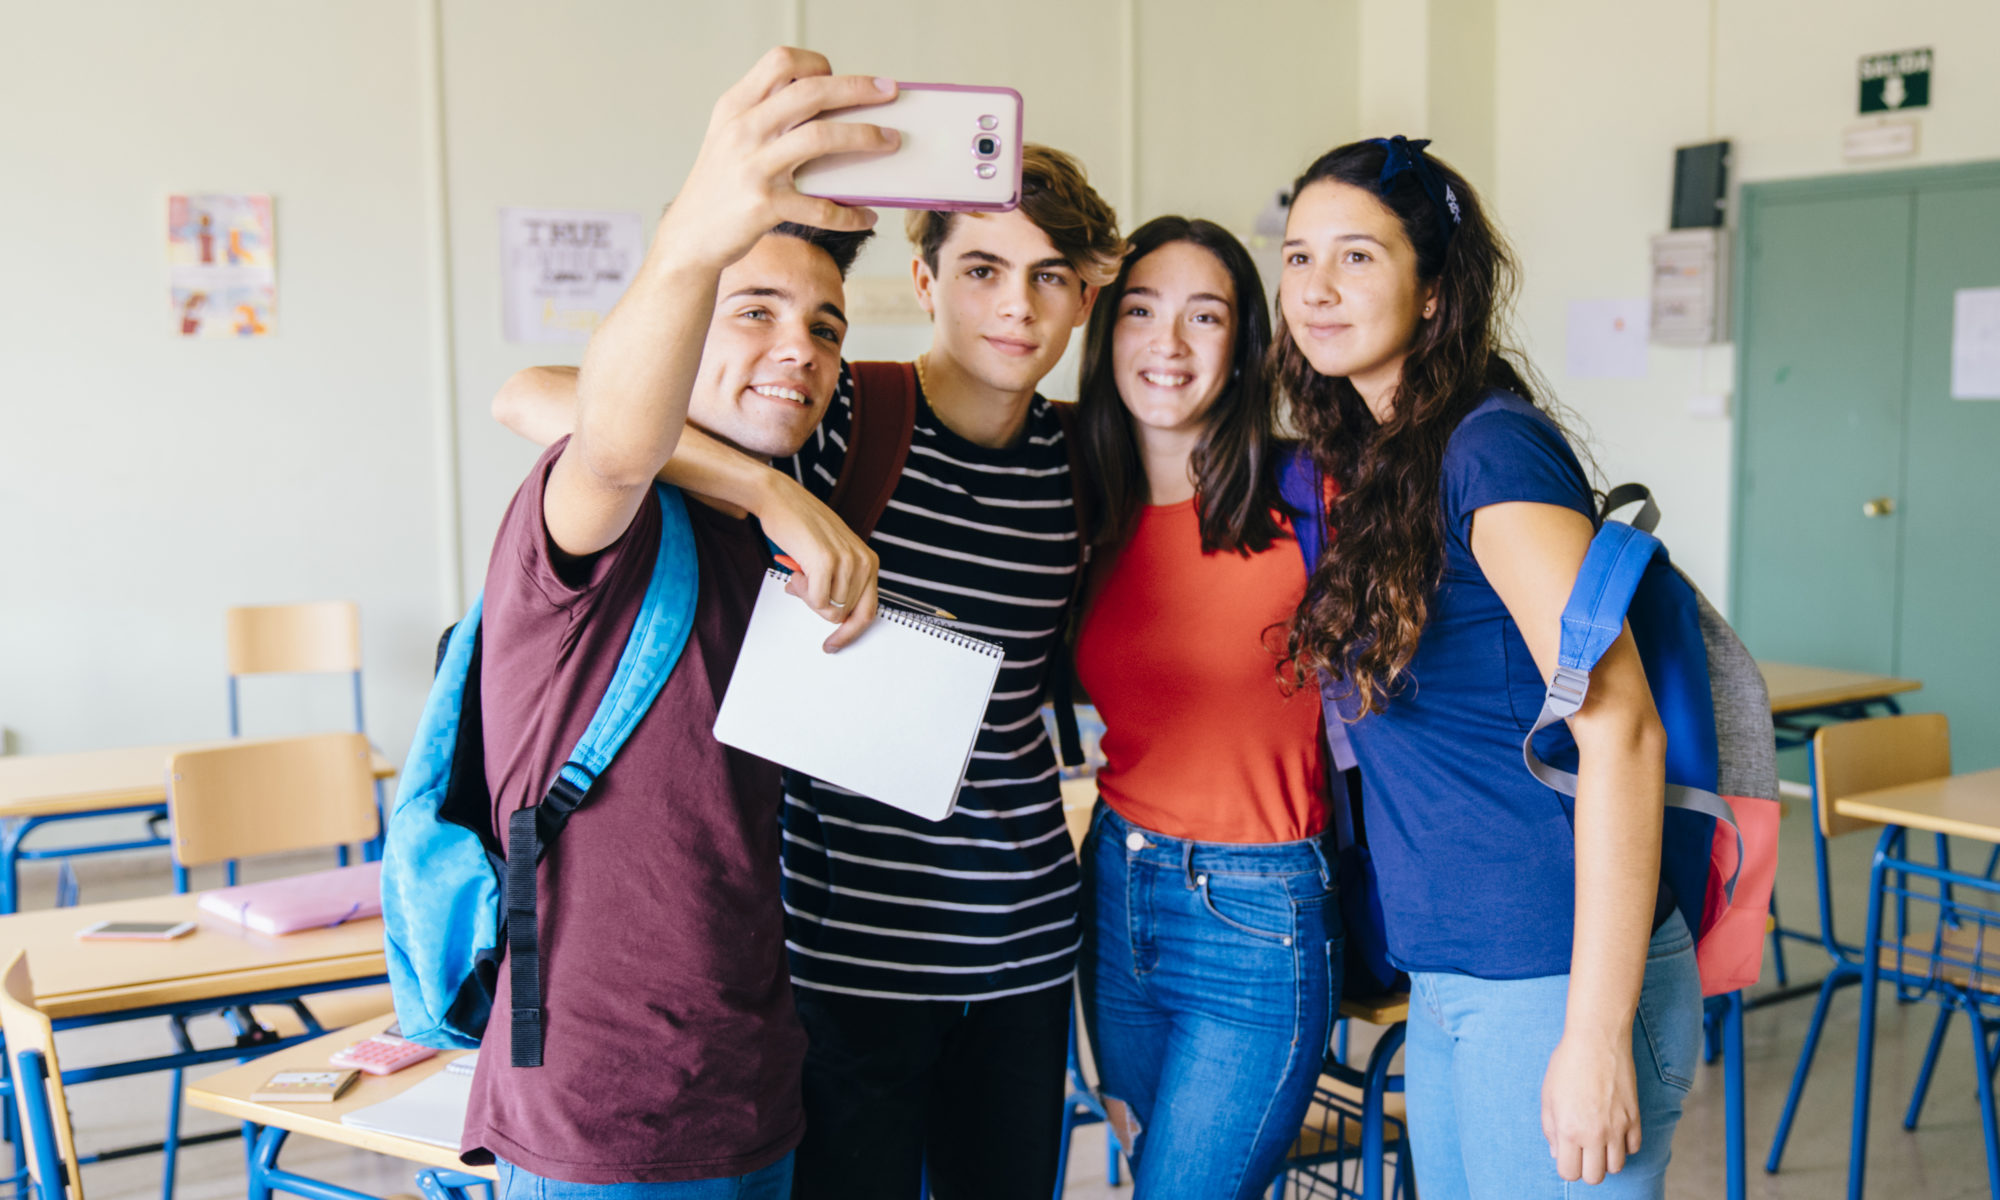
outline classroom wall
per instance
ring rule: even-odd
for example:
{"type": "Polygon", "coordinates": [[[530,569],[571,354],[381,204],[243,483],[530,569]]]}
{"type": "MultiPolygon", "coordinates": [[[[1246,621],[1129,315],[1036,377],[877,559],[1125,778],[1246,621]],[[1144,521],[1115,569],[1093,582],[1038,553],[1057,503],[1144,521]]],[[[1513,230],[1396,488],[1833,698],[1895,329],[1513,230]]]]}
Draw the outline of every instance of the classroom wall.
{"type": "MultiPolygon", "coordinates": [[[[191,5],[101,1],[7,6],[7,68],[0,72],[0,365],[0,722],[19,753],[225,735],[223,609],[230,604],[350,597],[363,604],[372,723],[385,745],[401,747],[420,707],[438,610],[431,415],[418,11],[408,0],[273,5],[257,0],[209,0],[191,5]],[[210,190],[274,193],[279,285],[277,336],[253,342],[184,340],[170,333],[164,242],[168,193],[210,190]]],[[[245,695],[252,732],[340,726],[348,719],[347,690],[271,681],[245,695]]]]}
{"type": "Polygon", "coordinates": [[[1841,161],[1841,132],[1856,121],[1857,60],[1865,54],[1927,46],[1937,50],[1930,109],[1923,112],[1919,155],[1881,164],[1883,170],[2000,157],[2000,6],[1972,0],[1920,0],[1892,5],[1850,0],[1653,0],[1608,5],[1587,0],[1496,0],[1496,207],[1527,268],[1519,322],[1526,345],[1558,393],[1585,423],[1607,482],[1641,479],[1655,486],[1666,515],[1661,530],[1680,563],[1717,604],[1727,603],[1732,420],[1688,415],[1687,398],[1698,392],[1727,392],[1733,387],[1733,347],[1652,349],[1645,379],[1575,380],[1564,375],[1567,306],[1571,300],[1645,296],[1649,287],[1648,237],[1667,228],[1674,147],[1727,137],[1734,145],[1733,184],[1866,170],[1841,161]]]}
{"type": "MultiPolygon", "coordinates": [[[[1004,11],[970,0],[756,0],[731,6],[583,0],[557,7],[526,0],[83,1],[9,11],[10,68],[0,79],[0,121],[0,241],[10,286],[0,290],[0,562],[0,719],[18,752],[218,735],[223,731],[221,611],[228,604],[350,596],[364,604],[371,731],[400,756],[426,687],[432,639],[481,579],[494,526],[535,452],[487,418],[492,391],[520,365],[577,360],[575,348],[507,345],[500,336],[497,209],[510,204],[658,211],[693,157],[712,97],[773,41],[821,47],[844,69],[1007,82],[1028,96],[1028,134],[1078,153],[1129,224],[1168,210],[1208,216],[1249,235],[1258,209],[1319,151],[1350,137],[1398,131],[1431,137],[1485,189],[1526,262],[1522,339],[1591,435],[1606,479],[1644,478],[1660,491],[1676,556],[1718,601],[1726,597],[1730,422],[1686,414],[1689,394],[1730,388],[1731,350],[1653,350],[1646,379],[1586,382],[1563,375],[1564,317],[1569,300],[1645,294],[1648,235],[1664,227],[1673,146],[1724,135],[1736,140],[1738,181],[1838,172],[1859,54],[1931,44],[1939,64],[1917,164],[2000,157],[2000,9],[1974,0],[1872,6],[1856,0],[1658,0],[1610,6],[1579,0],[1265,0],[1221,7],[1184,0],[1022,0],[1004,11]],[[162,244],[164,195],[175,190],[266,190],[277,196],[280,330],[260,343],[183,341],[168,334],[162,244]]],[[[342,692],[271,680],[248,695],[253,733],[340,724],[342,692]]],[[[893,214],[857,270],[856,289],[899,297],[908,263],[893,214]]],[[[922,322],[863,325],[849,340],[854,357],[909,356],[928,342],[922,322]]],[[[1072,387],[1074,355],[1048,390],[1072,387]]]]}

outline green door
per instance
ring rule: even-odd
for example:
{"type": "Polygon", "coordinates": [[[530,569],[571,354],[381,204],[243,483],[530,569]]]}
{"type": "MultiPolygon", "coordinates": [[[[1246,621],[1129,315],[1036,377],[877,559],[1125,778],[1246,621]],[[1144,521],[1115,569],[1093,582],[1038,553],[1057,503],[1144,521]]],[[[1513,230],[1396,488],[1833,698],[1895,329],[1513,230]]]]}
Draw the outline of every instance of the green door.
{"type": "Polygon", "coordinates": [[[1907,195],[1790,198],[1756,206],[1747,234],[1741,377],[1734,624],[1758,658],[1889,674],[1894,664],[1897,542],[1893,522],[1863,517],[1866,501],[1899,494],[1902,466],[1904,348],[1912,203],[1907,195]]]}
{"type": "Polygon", "coordinates": [[[1732,615],[1749,648],[1761,658],[1898,675],[1924,683],[1904,707],[1945,712],[1953,723],[1954,766],[1961,771],[2000,766],[2000,457],[2000,402],[1951,400],[1950,372],[1954,293],[1964,287],[2000,287],[2000,166],[1978,165],[1746,187],[1739,331],[1738,458],[1732,615]]]}
{"type": "Polygon", "coordinates": [[[1981,186],[1925,188],[1916,198],[1904,502],[1894,518],[1902,524],[1901,598],[1896,673],[1925,682],[1908,707],[1943,712],[1951,719],[1955,770],[1974,770],[2000,766],[2000,401],[1954,401],[1949,394],[1954,294],[1959,288],[2000,287],[2000,180],[1981,186]]]}

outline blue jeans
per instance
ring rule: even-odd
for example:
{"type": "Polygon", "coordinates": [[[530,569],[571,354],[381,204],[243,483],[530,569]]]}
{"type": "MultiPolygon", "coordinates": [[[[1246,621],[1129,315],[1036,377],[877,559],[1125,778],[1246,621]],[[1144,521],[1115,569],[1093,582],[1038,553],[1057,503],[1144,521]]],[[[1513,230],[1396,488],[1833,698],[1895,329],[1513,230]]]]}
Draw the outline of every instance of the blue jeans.
{"type": "Polygon", "coordinates": [[[744,1176],[668,1183],[629,1182],[609,1184],[580,1184],[535,1176],[502,1160],[497,1161],[499,1176],[497,1200],[786,1200],[791,1194],[794,1155],[790,1152],[769,1166],[744,1176]]]}
{"type": "Polygon", "coordinates": [[[1130,1107],[1137,1135],[1120,1139],[1134,1167],[1136,1200],[1257,1198],[1269,1187],[1300,1128],[1325,1057],[1340,981],[1342,937],[1332,872],[1317,840],[1263,845],[1201,843],[1174,839],[1134,826],[1100,803],[1086,846],[1086,944],[1081,972],[1086,1021],[1096,1053],[1101,1093],[1130,1107]]]}
{"type": "Polygon", "coordinates": [[[1632,1039],[1643,1148],[1598,1186],[1564,1182],[1557,1171],[1541,1126],[1541,1090],[1546,1069],[1564,1028],[1568,975],[1512,980],[1488,980],[1451,973],[1413,972],[1405,1057],[1407,1102],[1414,1169],[1423,1200],[1537,1200],[1544,1197],[1662,1198],[1672,1138],[1701,1053],[1702,1004],[1692,936],[1676,911],[1652,937],[1632,1039]]]}

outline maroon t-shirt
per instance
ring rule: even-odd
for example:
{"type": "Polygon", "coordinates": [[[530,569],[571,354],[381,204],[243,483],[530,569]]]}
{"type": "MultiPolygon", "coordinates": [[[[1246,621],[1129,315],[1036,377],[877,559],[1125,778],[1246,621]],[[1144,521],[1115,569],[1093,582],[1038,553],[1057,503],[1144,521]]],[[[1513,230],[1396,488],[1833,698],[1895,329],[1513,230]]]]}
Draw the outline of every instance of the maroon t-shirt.
{"type": "MultiPolygon", "coordinates": [[[[509,1060],[510,1006],[506,964],[480,1054],[462,1144],[468,1163],[499,1157],[535,1175],[579,1183],[668,1182],[738,1175],[761,1169],[794,1148],[803,1130],[799,1076],[805,1047],[788,980],[779,895],[779,767],[716,742],[711,733],[766,565],[766,549],[755,525],[689,501],[701,584],[692,633],[660,695],[538,867],[539,926],[546,1011],[544,1066],[517,1070],[509,1060]]],[[[555,564],[542,513],[543,490],[560,443],[544,455],[509,505],[490,562],[484,597],[482,690],[487,773],[503,838],[508,813],[539,799],[594,715],[636,618],[658,550],[661,510],[650,496],[620,540],[590,559],[555,564]]]]}

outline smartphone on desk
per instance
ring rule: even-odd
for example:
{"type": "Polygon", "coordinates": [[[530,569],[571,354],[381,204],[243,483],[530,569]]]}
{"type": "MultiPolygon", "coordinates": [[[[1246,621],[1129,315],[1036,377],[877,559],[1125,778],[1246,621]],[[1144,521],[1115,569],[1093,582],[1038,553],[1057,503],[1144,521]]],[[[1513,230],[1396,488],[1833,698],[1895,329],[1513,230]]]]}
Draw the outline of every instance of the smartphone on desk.
{"type": "Polygon", "coordinates": [[[186,920],[177,922],[111,921],[99,921],[80,930],[76,936],[84,940],[173,940],[195,931],[196,921],[186,920]]]}
{"type": "Polygon", "coordinates": [[[794,174],[796,190],[852,206],[912,208],[949,211],[1004,212],[1017,207],[1020,198],[1022,166],[1022,99],[1012,88],[946,84],[898,83],[898,97],[886,103],[825,114],[816,120],[847,120],[897,129],[902,142],[891,154],[835,154],[803,164],[794,174]]]}

